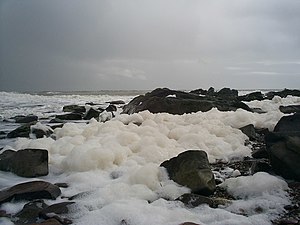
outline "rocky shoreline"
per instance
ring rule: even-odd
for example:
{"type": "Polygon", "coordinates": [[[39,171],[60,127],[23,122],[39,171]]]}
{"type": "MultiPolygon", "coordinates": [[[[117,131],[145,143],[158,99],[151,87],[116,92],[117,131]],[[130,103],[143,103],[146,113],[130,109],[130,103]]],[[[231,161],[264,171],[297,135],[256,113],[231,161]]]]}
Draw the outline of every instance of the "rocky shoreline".
{"type": "MultiPolygon", "coordinates": [[[[300,123],[299,104],[289,106],[281,106],[280,111],[287,114],[280,119],[271,133],[268,129],[257,129],[252,124],[239,128],[250,138],[245,145],[249,145],[252,150],[252,157],[246,158],[240,161],[208,163],[207,155],[203,150],[187,151],[161,164],[168,172],[170,179],[181,185],[191,188],[191,194],[185,194],[176,200],[182,202],[188,207],[196,207],[202,204],[207,204],[214,209],[220,205],[225,205],[236,199],[220,186],[228,178],[241,176],[249,176],[262,172],[282,176],[289,185],[289,194],[292,204],[285,207],[285,213],[279,218],[271,222],[277,225],[300,224],[300,140],[300,123]]],[[[107,103],[108,107],[104,108],[97,104],[88,103],[84,106],[76,105],[63,106],[63,114],[57,115],[53,118],[47,118],[47,123],[41,123],[41,119],[34,115],[18,116],[10,119],[22,125],[9,133],[1,132],[2,137],[9,138],[23,137],[30,138],[55,137],[52,132],[56,127],[61,127],[69,121],[82,121],[87,123],[93,118],[100,122],[105,122],[113,118],[118,111],[127,114],[137,113],[144,110],[148,110],[153,113],[165,112],[178,115],[200,111],[205,112],[213,108],[223,111],[234,111],[241,109],[254,113],[264,113],[262,109],[250,108],[245,102],[249,101],[271,99],[277,96],[284,98],[291,95],[300,97],[300,91],[286,89],[280,92],[270,92],[266,94],[256,92],[240,97],[235,89],[224,88],[217,92],[212,88],[205,90],[200,89],[189,92],[176,91],[164,88],[154,90],[144,95],[138,96],[126,105],[122,100],[107,103]]],[[[15,224],[73,224],[68,217],[68,208],[81,199],[76,196],[68,196],[66,201],[52,205],[46,205],[43,199],[55,199],[61,195],[60,188],[68,188],[68,184],[52,184],[41,180],[34,182],[26,182],[0,191],[0,204],[11,201],[26,200],[30,202],[25,205],[22,210],[14,215],[9,215],[4,211],[0,211],[0,217],[7,217],[15,224]]],[[[24,149],[16,152],[11,150],[2,151],[0,155],[0,170],[11,172],[22,177],[40,177],[48,174],[48,154],[46,149],[24,149]]],[[[119,224],[131,224],[125,220],[119,224]]],[[[261,209],[257,208],[257,214],[261,209]]]]}

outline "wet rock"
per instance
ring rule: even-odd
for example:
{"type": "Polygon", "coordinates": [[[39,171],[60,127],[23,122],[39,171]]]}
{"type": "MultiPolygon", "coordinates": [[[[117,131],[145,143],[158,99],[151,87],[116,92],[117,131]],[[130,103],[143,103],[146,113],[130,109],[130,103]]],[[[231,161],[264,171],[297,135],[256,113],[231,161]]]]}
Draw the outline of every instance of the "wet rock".
{"type": "Polygon", "coordinates": [[[147,110],[153,113],[157,113],[164,112],[172,114],[177,114],[181,115],[185,113],[189,113],[201,111],[205,112],[210,110],[214,107],[221,111],[234,111],[240,108],[245,110],[252,111],[247,105],[235,99],[228,97],[226,100],[223,95],[217,96],[201,96],[194,94],[181,91],[177,91],[164,88],[159,88],[143,95],[141,95],[135,98],[123,107],[123,113],[131,114],[139,112],[145,110],[147,110]]]}
{"type": "Polygon", "coordinates": [[[56,115],[56,118],[62,120],[81,120],[82,118],[82,114],[78,113],[70,113],[66,114],[56,115]]]}
{"type": "Polygon", "coordinates": [[[288,116],[283,116],[276,125],[274,129],[274,132],[278,132],[288,134],[286,133],[300,132],[300,114],[297,114],[296,112],[296,114],[288,116]]]}
{"type": "Polygon", "coordinates": [[[18,116],[14,117],[16,123],[29,123],[38,121],[38,116],[33,115],[30,115],[26,116],[18,116]]]}
{"type": "Polygon", "coordinates": [[[283,98],[286,98],[288,95],[300,97],[300,90],[294,90],[288,89],[284,89],[284,90],[276,92],[268,92],[266,95],[267,98],[271,100],[271,98],[272,100],[274,96],[279,96],[283,98]]]}
{"type": "Polygon", "coordinates": [[[247,102],[256,100],[259,101],[263,100],[265,99],[264,95],[260,92],[253,92],[242,96],[240,96],[237,98],[241,101],[247,101],[247,102]]]}
{"type": "Polygon", "coordinates": [[[265,148],[260,148],[258,149],[253,151],[251,154],[253,158],[258,159],[268,158],[269,156],[269,155],[265,148]]]}
{"type": "Polygon", "coordinates": [[[31,130],[30,129],[31,125],[33,125],[36,123],[34,122],[30,123],[28,123],[21,126],[12,131],[7,134],[7,138],[12,138],[23,137],[27,137],[28,139],[31,130]]]}
{"type": "Polygon", "coordinates": [[[267,161],[254,161],[251,167],[251,174],[254,174],[258,172],[265,172],[270,173],[268,172],[272,171],[272,169],[270,163],[267,161]]]}
{"type": "Polygon", "coordinates": [[[282,113],[288,114],[293,113],[300,113],[300,105],[291,105],[287,106],[280,106],[279,109],[282,113]]]}
{"type": "Polygon", "coordinates": [[[44,176],[48,174],[48,151],[41,149],[25,149],[17,151],[8,150],[3,152],[0,156],[0,170],[5,171],[9,171],[19,176],[26,177],[33,177],[44,176]]]}
{"type": "Polygon", "coordinates": [[[210,168],[206,152],[199,150],[190,150],[180,154],[176,157],[172,158],[169,160],[162,162],[161,166],[166,168],[170,178],[180,185],[186,186],[191,189],[192,193],[194,193],[206,196],[212,194],[215,190],[216,186],[214,176],[210,168]]]}
{"type": "Polygon", "coordinates": [[[248,136],[250,141],[256,140],[257,136],[255,128],[253,124],[248,124],[250,125],[247,125],[243,127],[239,128],[242,132],[248,136]]]}
{"type": "Polygon", "coordinates": [[[203,225],[201,224],[191,222],[185,222],[178,225],[203,225]]]}
{"type": "Polygon", "coordinates": [[[67,106],[63,106],[63,112],[67,112],[78,113],[85,113],[86,111],[86,110],[85,106],[73,105],[65,105],[67,106]]]}
{"type": "Polygon", "coordinates": [[[111,104],[105,109],[107,112],[112,112],[117,111],[117,107],[115,105],[111,104]]]}
{"type": "Polygon", "coordinates": [[[39,123],[35,123],[37,124],[31,126],[30,129],[31,129],[31,133],[35,135],[36,138],[43,138],[44,136],[48,137],[53,133],[53,129],[50,127],[42,124],[38,122],[39,123]]]}
{"type": "Polygon", "coordinates": [[[93,108],[90,108],[85,115],[83,119],[85,120],[89,120],[93,118],[97,119],[99,118],[99,114],[104,110],[97,110],[93,108]]]}
{"type": "Polygon", "coordinates": [[[30,181],[32,182],[21,183],[9,188],[0,191],[0,204],[7,202],[13,199],[17,201],[20,200],[24,200],[45,199],[56,199],[61,193],[60,189],[57,186],[47,182],[43,181],[30,181]]]}
{"type": "Polygon", "coordinates": [[[214,201],[212,199],[205,196],[189,193],[187,193],[177,198],[176,200],[179,201],[183,202],[187,207],[196,207],[200,205],[205,204],[209,205],[209,206],[214,208],[217,206],[214,203],[214,201]]]}
{"type": "Polygon", "coordinates": [[[34,223],[29,225],[62,225],[62,223],[57,220],[58,219],[52,218],[50,219],[49,219],[39,223],[34,223]]]}
{"type": "Polygon", "coordinates": [[[227,88],[223,88],[215,94],[216,96],[227,99],[237,99],[238,95],[238,91],[234,89],[227,88]]]}
{"type": "Polygon", "coordinates": [[[298,135],[288,135],[281,133],[277,133],[273,132],[266,136],[266,143],[268,154],[269,152],[271,166],[276,173],[282,176],[287,179],[294,179],[300,181],[300,136],[298,135]]]}
{"type": "Polygon", "coordinates": [[[43,200],[37,200],[28,203],[24,205],[23,209],[15,215],[13,220],[15,224],[29,224],[36,223],[39,219],[39,215],[42,210],[48,206],[49,205],[45,204],[43,200]]]}
{"type": "Polygon", "coordinates": [[[66,183],[57,183],[53,184],[61,188],[67,188],[70,186],[66,183]]]}
{"type": "Polygon", "coordinates": [[[126,103],[122,100],[117,100],[113,101],[109,101],[105,103],[107,103],[117,105],[125,104],[126,103]]]}

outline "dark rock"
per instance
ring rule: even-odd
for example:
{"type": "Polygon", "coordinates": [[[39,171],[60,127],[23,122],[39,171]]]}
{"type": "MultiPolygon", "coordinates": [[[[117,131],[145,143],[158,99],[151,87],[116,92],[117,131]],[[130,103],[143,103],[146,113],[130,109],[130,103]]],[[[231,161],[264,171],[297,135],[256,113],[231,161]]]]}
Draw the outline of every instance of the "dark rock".
{"type": "Polygon", "coordinates": [[[248,124],[250,125],[247,125],[243,127],[239,128],[242,132],[248,136],[251,141],[256,140],[257,136],[255,128],[253,124],[248,124]]]}
{"type": "Polygon", "coordinates": [[[62,120],[81,120],[82,118],[82,114],[78,113],[67,113],[69,114],[56,115],[56,118],[62,120]]]}
{"type": "Polygon", "coordinates": [[[274,96],[279,96],[283,98],[285,98],[289,95],[293,96],[300,97],[300,90],[296,90],[284,89],[284,90],[276,92],[268,92],[266,95],[267,98],[271,100],[271,98],[272,100],[274,96]]]}
{"type": "Polygon", "coordinates": [[[113,101],[109,101],[105,103],[107,103],[117,105],[125,104],[126,103],[122,100],[117,100],[113,101]]]}
{"type": "Polygon", "coordinates": [[[190,150],[180,154],[176,157],[172,158],[169,160],[162,162],[161,166],[166,168],[170,178],[176,182],[181,185],[186,186],[191,189],[192,193],[203,195],[208,195],[212,194],[215,190],[216,186],[214,176],[210,168],[206,152],[199,150],[190,150]]]}
{"type": "Polygon", "coordinates": [[[49,137],[53,132],[52,128],[47,126],[44,127],[48,129],[46,129],[42,128],[44,129],[38,128],[40,127],[31,126],[31,133],[35,135],[37,139],[38,138],[43,138],[44,136],[49,137]]]}
{"type": "Polygon", "coordinates": [[[264,161],[254,161],[251,168],[251,174],[254,174],[258,172],[265,172],[269,173],[272,169],[270,164],[268,163],[270,162],[264,161]]]}
{"type": "Polygon", "coordinates": [[[12,187],[0,191],[0,204],[7,202],[13,199],[17,201],[20,200],[24,200],[45,199],[56,199],[61,193],[60,189],[57,186],[47,182],[43,181],[33,181],[29,182],[18,184],[12,187]]]}
{"type": "Polygon", "coordinates": [[[192,222],[185,222],[178,225],[201,225],[203,224],[198,224],[197,222],[197,224],[192,222]]]}
{"type": "Polygon", "coordinates": [[[234,89],[227,88],[223,88],[215,94],[217,95],[217,96],[222,98],[229,99],[236,99],[238,96],[238,91],[234,89]]]}
{"type": "Polygon", "coordinates": [[[29,123],[38,121],[38,116],[33,115],[30,115],[26,116],[18,116],[14,117],[16,123],[29,123]]]}
{"type": "Polygon", "coordinates": [[[109,112],[117,111],[117,107],[115,105],[111,104],[105,109],[108,113],[109,112]]]}
{"type": "Polygon", "coordinates": [[[259,148],[261,149],[254,150],[251,154],[253,158],[258,159],[269,158],[268,152],[267,152],[265,148],[259,148]]]}
{"type": "Polygon", "coordinates": [[[176,199],[176,201],[180,201],[184,203],[185,205],[185,206],[193,208],[203,204],[206,204],[213,208],[215,208],[217,207],[212,199],[205,196],[190,193],[186,193],[176,199]]]}
{"type": "Polygon", "coordinates": [[[39,215],[42,210],[48,206],[49,205],[45,204],[43,200],[35,200],[24,205],[23,209],[15,215],[13,217],[17,219],[13,219],[15,224],[29,224],[36,223],[39,219],[39,215]]]}
{"type": "Polygon", "coordinates": [[[65,105],[67,106],[63,106],[63,112],[67,112],[78,113],[85,113],[86,111],[86,110],[85,106],[73,105],[65,105]]]}
{"type": "Polygon", "coordinates": [[[69,211],[68,206],[73,204],[76,202],[59,202],[61,203],[54,204],[45,208],[40,212],[40,216],[45,219],[48,219],[52,217],[48,215],[51,214],[67,214],[69,211]]]}
{"type": "Polygon", "coordinates": [[[243,101],[247,101],[247,102],[256,100],[259,101],[263,100],[265,99],[264,95],[260,92],[253,92],[242,96],[238,96],[238,100],[243,101]]]}
{"type": "Polygon", "coordinates": [[[64,120],[56,118],[54,118],[50,120],[49,123],[64,123],[64,120]]]}
{"type": "Polygon", "coordinates": [[[274,132],[283,132],[287,134],[287,133],[300,132],[300,114],[297,114],[296,112],[296,114],[288,116],[283,116],[276,125],[274,129],[274,132]]]}
{"type": "Polygon", "coordinates": [[[39,223],[34,223],[29,225],[62,225],[62,223],[57,220],[58,219],[52,218],[50,219],[49,219],[39,223]]]}
{"type": "Polygon", "coordinates": [[[70,186],[66,183],[57,183],[53,184],[61,188],[67,188],[70,186]]]}
{"type": "Polygon", "coordinates": [[[27,137],[28,139],[31,130],[30,129],[31,125],[33,125],[36,123],[34,122],[26,124],[25,124],[8,133],[7,136],[7,138],[12,138],[23,137],[27,137]]]}
{"type": "Polygon", "coordinates": [[[287,106],[280,106],[279,109],[282,113],[288,114],[293,113],[300,113],[300,105],[291,105],[287,106]]]}
{"type": "Polygon", "coordinates": [[[231,202],[232,201],[222,198],[211,198],[204,196],[190,193],[186,193],[176,199],[176,201],[180,201],[184,203],[187,207],[193,208],[203,204],[206,204],[213,208],[217,208],[219,204],[220,205],[225,205],[231,202]]]}
{"type": "Polygon", "coordinates": [[[142,95],[138,96],[122,108],[124,113],[130,114],[139,112],[145,110],[147,110],[153,113],[157,113],[164,112],[172,114],[177,114],[181,115],[185,113],[189,113],[201,111],[205,112],[210,110],[214,107],[221,111],[233,111],[241,108],[245,110],[252,111],[248,106],[240,101],[231,98],[227,99],[222,98],[213,96],[201,96],[194,94],[181,91],[177,91],[164,88],[158,88],[149,93],[142,95]],[[177,96],[171,98],[167,96],[177,96]]]}
{"type": "Polygon", "coordinates": [[[273,169],[276,173],[282,176],[287,179],[294,179],[300,182],[300,163],[299,165],[300,159],[300,131],[297,135],[293,135],[281,133],[277,133],[273,132],[266,136],[266,145],[270,158],[270,162],[273,169]]]}
{"type": "Polygon", "coordinates": [[[98,119],[99,115],[103,110],[101,111],[93,109],[95,108],[90,108],[87,112],[83,119],[85,120],[89,120],[93,118],[94,118],[98,119]]]}
{"type": "Polygon", "coordinates": [[[3,171],[9,171],[14,173],[19,176],[26,177],[33,177],[44,176],[48,174],[48,151],[40,149],[25,149],[17,151],[8,150],[4,152],[0,155],[0,169],[3,171]]]}
{"type": "Polygon", "coordinates": [[[207,95],[208,91],[203,89],[198,89],[190,91],[190,93],[200,95],[207,95]]]}

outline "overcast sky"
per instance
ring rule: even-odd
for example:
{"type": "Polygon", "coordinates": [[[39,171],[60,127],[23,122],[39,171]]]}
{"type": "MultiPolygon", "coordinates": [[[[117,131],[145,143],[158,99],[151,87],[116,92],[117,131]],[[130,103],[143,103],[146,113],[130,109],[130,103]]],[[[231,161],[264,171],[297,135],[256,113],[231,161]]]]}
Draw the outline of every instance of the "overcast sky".
{"type": "Polygon", "coordinates": [[[300,88],[300,0],[294,0],[48,0],[0,0],[0,90],[11,91],[66,90],[141,89],[152,89],[158,87],[167,87],[177,89],[215,88],[228,87],[241,89],[246,88],[300,88]]]}

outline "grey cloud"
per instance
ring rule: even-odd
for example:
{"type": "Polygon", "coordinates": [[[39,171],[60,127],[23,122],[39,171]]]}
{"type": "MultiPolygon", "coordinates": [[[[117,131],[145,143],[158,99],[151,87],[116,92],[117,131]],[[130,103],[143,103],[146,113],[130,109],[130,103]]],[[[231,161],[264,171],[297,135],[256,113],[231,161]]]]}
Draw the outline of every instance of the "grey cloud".
{"type": "Polygon", "coordinates": [[[283,85],[296,88],[300,86],[300,80],[295,74],[299,72],[300,46],[300,30],[296,28],[300,22],[300,2],[295,0],[219,0],[215,1],[175,0],[84,0],[53,0],[49,1],[31,0],[22,1],[12,0],[1,0],[0,8],[0,90],[31,90],[74,89],[88,90],[111,89],[150,89],[159,86],[187,89],[214,86],[218,87],[227,86],[238,88],[251,87],[279,88],[283,85]],[[277,73],[272,81],[265,81],[265,74],[252,74],[256,72],[277,73]],[[242,72],[253,72],[248,75],[242,72]]]}

